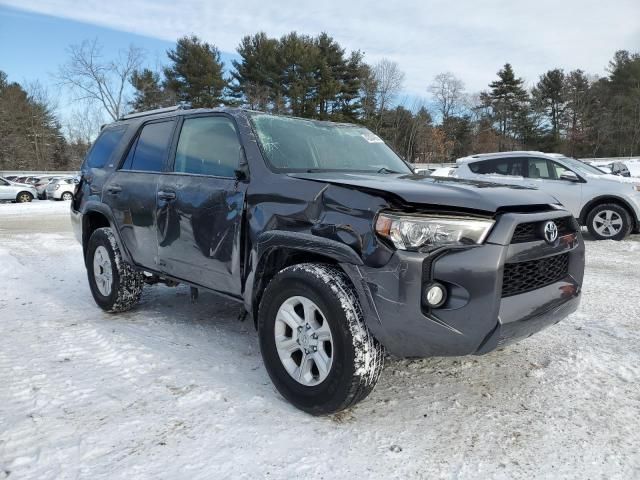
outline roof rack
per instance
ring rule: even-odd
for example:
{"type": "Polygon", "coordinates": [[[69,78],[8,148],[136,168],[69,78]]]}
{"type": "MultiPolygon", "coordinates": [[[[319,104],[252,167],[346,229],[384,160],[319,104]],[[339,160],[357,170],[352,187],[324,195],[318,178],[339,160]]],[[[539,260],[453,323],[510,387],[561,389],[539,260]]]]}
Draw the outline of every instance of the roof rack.
{"type": "Polygon", "coordinates": [[[190,106],[182,104],[169,107],[150,110],[122,115],[118,120],[124,120],[146,116],[158,114],[171,112],[173,111],[189,109],[190,106]]]}

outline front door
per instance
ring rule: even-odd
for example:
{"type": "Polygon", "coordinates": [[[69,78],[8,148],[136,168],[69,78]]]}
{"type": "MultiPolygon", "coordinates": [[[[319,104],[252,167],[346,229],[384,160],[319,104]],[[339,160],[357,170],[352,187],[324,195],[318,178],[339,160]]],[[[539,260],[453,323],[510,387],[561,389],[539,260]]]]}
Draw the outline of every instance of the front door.
{"type": "Polygon", "coordinates": [[[241,148],[236,126],[231,117],[222,114],[186,116],[182,121],[174,158],[167,173],[160,178],[158,186],[158,234],[159,256],[163,271],[172,276],[232,295],[239,295],[241,291],[241,228],[246,184],[236,181],[235,171],[239,163],[241,148]]]}
{"type": "Polygon", "coordinates": [[[572,213],[575,217],[579,217],[582,203],[582,183],[561,179],[562,172],[569,170],[562,165],[549,159],[541,158],[528,158],[528,177],[529,185],[534,186],[539,189],[552,195],[560,201],[566,209],[572,213]]]}
{"type": "Polygon", "coordinates": [[[156,220],[157,204],[156,196],[158,181],[167,159],[175,124],[174,120],[162,120],[145,124],[132,144],[126,158],[120,167],[103,186],[103,202],[110,206],[119,232],[135,263],[152,270],[159,270],[156,220]]]}

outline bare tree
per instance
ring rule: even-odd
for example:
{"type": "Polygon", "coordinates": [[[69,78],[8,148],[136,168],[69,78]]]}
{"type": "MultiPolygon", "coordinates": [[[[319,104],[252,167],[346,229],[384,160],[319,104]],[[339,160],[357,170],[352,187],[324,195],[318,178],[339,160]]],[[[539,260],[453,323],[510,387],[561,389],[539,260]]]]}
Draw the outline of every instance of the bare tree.
{"type": "Polygon", "coordinates": [[[124,113],[129,101],[129,79],[133,71],[141,66],[144,55],[141,49],[132,45],[126,51],[120,51],[117,58],[109,60],[104,58],[101,44],[95,39],[90,41],[86,40],[79,45],[73,45],[68,48],[69,60],[60,67],[57,77],[62,84],[70,88],[75,95],[77,101],[87,101],[99,104],[114,121],[124,113]]]}
{"type": "Polygon", "coordinates": [[[100,132],[101,125],[105,123],[104,111],[94,103],[86,102],[75,109],[67,116],[67,120],[64,125],[64,129],[65,135],[70,143],[78,143],[90,145],[100,132]]]}
{"type": "Polygon", "coordinates": [[[464,83],[453,74],[454,73],[446,72],[435,76],[433,81],[427,89],[432,96],[437,110],[441,117],[443,123],[452,116],[460,112],[465,100],[464,83]]]}
{"type": "Polygon", "coordinates": [[[27,94],[29,112],[27,113],[28,121],[27,137],[33,150],[32,168],[39,169],[47,169],[52,168],[55,152],[61,148],[62,139],[56,117],[54,113],[57,107],[56,101],[52,99],[47,89],[37,80],[26,85],[25,90],[27,94]]]}
{"type": "Polygon", "coordinates": [[[397,63],[388,59],[384,58],[373,67],[373,73],[375,81],[377,85],[377,94],[378,112],[381,113],[387,108],[401,89],[404,81],[405,74],[399,68],[397,63]]]}

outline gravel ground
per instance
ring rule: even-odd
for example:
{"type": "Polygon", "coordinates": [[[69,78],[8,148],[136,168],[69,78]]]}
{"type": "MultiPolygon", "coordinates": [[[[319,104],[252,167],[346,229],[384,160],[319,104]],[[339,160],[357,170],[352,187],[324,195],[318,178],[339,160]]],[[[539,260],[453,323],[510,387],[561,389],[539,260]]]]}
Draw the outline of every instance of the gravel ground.
{"type": "Polygon", "coordinates": [[[588,242],[586,275],[581,308],[568,319],[514,346],[480,357],[389,360],[376,391],[355,408],[332,417],[315,418],[295,410],[274,390],[263,367],[252,323],[237,321],[239,307],[203,292],[197,305],[190,304],[187,288],[150,287],[136,310],[115,316],[100,312],[91,299],[81,254],[70,228],[67,203],[45,201],[24,205],[0,204],[0,404],[0,477],[13,479],[262,478],[485,478],[523,479],[538,478],[640,478],[640,296],[640,237],[621,242],[588,242]]]}

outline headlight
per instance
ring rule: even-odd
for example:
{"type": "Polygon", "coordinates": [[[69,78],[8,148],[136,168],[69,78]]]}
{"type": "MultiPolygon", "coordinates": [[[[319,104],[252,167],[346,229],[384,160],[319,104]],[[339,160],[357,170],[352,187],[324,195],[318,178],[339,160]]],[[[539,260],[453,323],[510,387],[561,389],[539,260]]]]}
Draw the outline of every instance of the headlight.
{"type": "Polygon", "coordinates": [[[59,186],[61,185],[57,184],[54,189],[57,190],[61,187],[59,186]]]}
{"type": "Polygon", "coordinates": [[[632,187],[636,192],[640,192],[640,184],[636,184],[638,183],[634,184],[633,183],[632,187]]]}
{"type": "Polygon", "coordinates": [[[461,245],[471,245],[483,243],[495,222],[492,220],[476,219],[464,217],[412,216],[398,215],[386,213],[379,213],[376,222],[376,232],[381,236],[391,241],[400,250],[414,250],[424,246],[461,245]]]}

